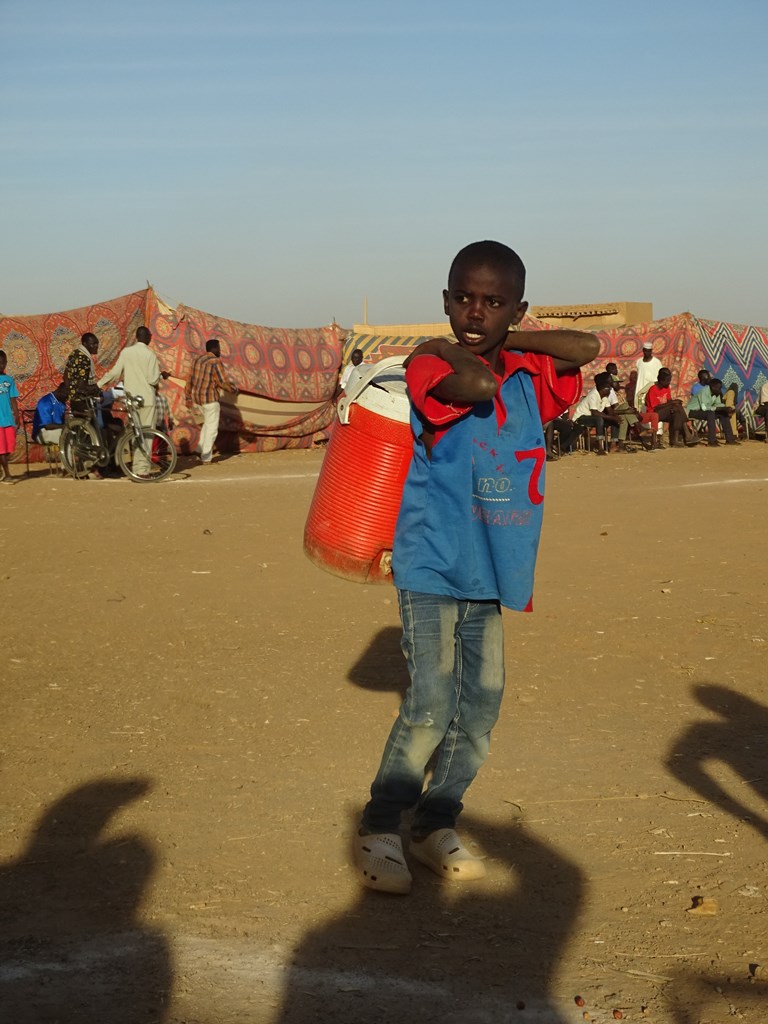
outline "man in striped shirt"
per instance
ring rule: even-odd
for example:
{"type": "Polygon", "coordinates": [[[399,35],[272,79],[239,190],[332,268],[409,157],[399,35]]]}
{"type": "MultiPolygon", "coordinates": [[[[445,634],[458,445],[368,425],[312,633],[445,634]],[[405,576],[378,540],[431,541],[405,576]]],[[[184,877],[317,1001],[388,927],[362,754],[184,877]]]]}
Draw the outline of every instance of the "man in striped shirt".
{"type": "Polygon", "coordinates": [[[220,416],[220,395],[222,391],[237,393],[239,388],[224,376],[220,361],[221,354],[220,343],[217,338],[206,341],[206,351],[193,360],[185,391],[186,406],[198,405],[202,411],[203,420],[197,450],[203,464],[212,462],[213,447],[217,436],[220,416]]]}

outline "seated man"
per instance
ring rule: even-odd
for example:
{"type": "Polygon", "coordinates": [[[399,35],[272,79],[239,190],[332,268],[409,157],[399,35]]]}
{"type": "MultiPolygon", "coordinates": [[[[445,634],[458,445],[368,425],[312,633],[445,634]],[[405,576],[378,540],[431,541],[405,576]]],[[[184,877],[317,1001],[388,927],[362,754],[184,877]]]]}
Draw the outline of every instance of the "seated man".
{"type": "Polygon", "coordinates": [[[574,409],[573,420],[577,425],[585,427],[588,431],[590,427],[595,426],[597,437],[597,454],[602,455],[607,454],[605,440],[605,421],[618,424],[618,417],[613,416],[610,411],[610,396],[612,392],[612,384],[611,375],[605,371],[595,375],[594,382],[595,386],[581,399],[574,409]]]}
{"type": "Polygon", "coordinates": [[[698,380],[691,386],[690,393],[693,398],[704,388],[706,388],[710,381],[711,375],[709,371],[705,369],[701,369],[698,373],[698,380]]]}
{"type": "Polygon", "coordinates": [[[651,441],[640,432],[641,427],[647,431],[647,422],[643,420],[642,414],[631,404],[628,397],[621,397],[618,392],[624,389],[624,385],[618,376],[618,368],[616,362],[608,362],[606,366],[606,372],[610,374],[612,389],[609,397],[611,414],[618,419],[618,435],[616,425],[611,426],[612,441],[611,450],[616,451],[630,450],[625,447],[628,436],[631,431],[645,448],[651,449],[651,441]]]}
{"type": "Polygon", "coordinates": [[[638,414],[640,422],[635,427],[636,435],[645,448],[648,444],[648,439],[640,431],[650,431],[650,446],[653,450],[662,448],[661,436],[662,428],[659,422],[659,418],[654,412],[647,409],[642,412],[635,406],[635,397],[637,377],[636,371],[631,371],[625,388],[626,402],[638,414]]]}
{"type": "Polygon", "coordinates": [[[57,388],[40,398],[36,405],[33,421],[32,432],[33,441],[43,444],[58,444],[66,415],[66,406],[67,388],[63,380],[57,388]]]}
{"type": "Polygon", "coordinates": [[[646,409],[655,413],[661,422],[668,422],[670,447],[678,447],[691,446],[697,444],[698,440],[690,424],[681,400],[671,398],[671,371],[663,366],[658,373],[657,383],[651,386],[646,395],[646,409]]]}
{"type": "Polygon", "coordinates": [[[585,428],[577,425],[565,415],[550,421],[544,427],[545,443],[547,454],[546,461],[555,461],[563,454],[571,454],[578,438],[583,432],[585,428]],[[555,431],[558,436],[558,449],[555,448],[554,441],[555,431]]]}
{"type": "Polygon", "coordinates": [[[691,420],[698,421],[706,421],[708,434],[708,445],[712,447],[719,446],[717,435],[717,425],[720,424],[727,444],[734,445],[739,443],[736,439],[732,428],[731,417],[734,411],[732,407],[725,404],[722,397],[722,382],[716,378],[711,378],[707,386],[703,387],[698,393],[692,396],[686,406],[686,410],[691,420]]]}

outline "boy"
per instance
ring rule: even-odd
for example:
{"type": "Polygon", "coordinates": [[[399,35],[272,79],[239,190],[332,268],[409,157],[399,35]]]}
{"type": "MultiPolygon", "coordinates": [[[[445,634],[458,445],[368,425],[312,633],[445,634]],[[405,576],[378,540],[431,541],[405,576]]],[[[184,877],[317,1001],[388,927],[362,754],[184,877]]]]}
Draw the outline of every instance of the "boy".
{"type": "Polygon", "coordinates": [[[504,683],[501,605],[518,610],[531,610],[534,567],[541,523],[545,454],[542,422],[555,418],[581,391],[579,367],[596,357],[599,343],[593,336],[571,331],[508,332],[525,316],[525,269],[518,255],[502,244],[484,240],[461,249],[450,269],[443,303],[458,345],[439,337],[421,344],[406,361],[406,379],[411,400],[414,454],[405,485],[393,550],[393,570],[403,626],[403,647],[412,681],[388,740],[355,843],[355,860],[361,882],[369,888],[395,893],[409,892],[411,880],[399,833],[401,812],[415,806],[410,848],[414,857],[443,877],[461,880],[483,877],[485,866],[464,847],[454,830],[464,794],[487,755],[491,730],[497,719],[504,683]],[[434,754],[434,771],[424,791],[426,766],[434,754]]]}
{"type": "Polygon", "coordinates": [[[4,351],[0,351],[0,467],[3,471],[2,482],[10,484],[16,483],[11,476],[9,468],[9,456],[14,452],[16,439],[16,431],[20,421],[18,402],[19,394],[13,377],[6,374],[7,356],[4,351]]]}

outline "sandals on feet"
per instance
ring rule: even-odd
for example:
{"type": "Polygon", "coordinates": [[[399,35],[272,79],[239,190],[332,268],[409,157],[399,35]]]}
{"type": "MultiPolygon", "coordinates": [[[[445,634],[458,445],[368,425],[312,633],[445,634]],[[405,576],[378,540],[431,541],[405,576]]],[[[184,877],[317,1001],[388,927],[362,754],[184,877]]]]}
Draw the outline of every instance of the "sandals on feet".
{"type": "Polygon", "coordinates": [[[396,834],[355,835],[354,842],[355,862],[360,874],[362,883],[367,887],[375,890],[397,894],[406,894],[410,892],[412,877],[405,861],[401,837],[396,834]]]}
{"type": "Polygon", "coordinates": [[[475,856],[463,845],[454,829],[441,829],[431,833],[422,841],[412,841],[409,847],[410,853],[418,860],[442,877],[462,881],[483,878],[487,874],[483,860],[475,856]]]}

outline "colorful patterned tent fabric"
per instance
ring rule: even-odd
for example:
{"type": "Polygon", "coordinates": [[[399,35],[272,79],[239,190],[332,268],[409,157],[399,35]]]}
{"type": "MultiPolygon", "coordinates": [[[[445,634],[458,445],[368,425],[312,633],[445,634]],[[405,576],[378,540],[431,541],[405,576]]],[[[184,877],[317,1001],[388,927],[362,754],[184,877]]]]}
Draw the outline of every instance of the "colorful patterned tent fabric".
{"type": "Polygon", "coordinates": [[[584,368],[584,380],[585,390],[592,387],[594,374],[604,369],[607,362],[617,362],[619,377],[626,380],[641,356],[643,344],[649,340],[653,346],[653,353],[672,374],[672,387],[673,395],[687,400],[691,385],[696,379],[698,370],[706,365],[706,354],[701,346],[695,317],[686,313],[643,324],[623,326],[604,331],[594,332],[600,341],[600,354],[596,360],[584,368]]]}
{"type": "MultiPolygon", "coordinates": [[[[595,332],[600,342],[600,355],[583,370],[585,391],[591,388],[594,375],[612,361],[617,363],[620,377],[626,379],[641,356],[643,343],[649,339],[653,344],[653,352],[673,373],[673,394],[686,400],[700,368],[705,368],[723,380],[725,386],[735,383],[739,386],[738,403],[745,415],[752,418],[760,388],[768,377],[768,330],[759,328],[698,319],[689,312],[656,321],[595,332]]],[[[361,348],[367,360],[374,360],[412,347],[427,339],[422,337],[368,335],[350,332],[344,346],[345,362],[354,348],[361,348]]],[[[526,315],[520,327],[526,330],[551,329],[549,325],[526,315]]]]}
{"type": "MultiPolygon", "coordinates": [[[[101,373],[113,363],[122,347],[133,342],[137,325],[149,324],[161,365],[173,375],[164,387],[175,418],[174,442],[182,452],[195,448],[199,429],[184,403],[183,391],[192,358],[204,349],[207,338],[220,338],[224,366],[243,393],[236,401],[223,401],[219,448],[231,451],[266,451],[282,448],[305,448],[327,437],[334,416],[334,398],[344,346],[344,363],[354,347],[362,349],[366,361],[397,353],[427,339],[413,336],[386,336],[343,332],[335,323],[321,328],[295,330],[251,325],[217,317],[185,305],[170,307],[150,288],[70,311],[32,316],[0,316],[0,346],[8,355],[8,370],[18,382],[21,409],[33,409],[38,399],[59,384],[67,358],[84,331],[92,331],[101,339],[96,372],[101,373]]],[[[610,361],[618,363],[620,376],[626,378],[641,354],[643,341],[652,340],[655,354],[672,370],[674,392],[685,399],[700,367],[705,367],[729,385],[739,386],[739,406],[751,421],[761,387],[768,378],[768,329],[706,320],[684,313],[661,320],[598,332],[600,356],[584,370],[585,387],[591,387],[592,377],[610,361]]],[[[526,316],[521,326],[525,329],[549,329],[549,325],[526,316]]],[[[23,434],[19,431],[14,460],[24,459],[25,450],[23,434]]],[[[33,449],[33,457],[42,458],[42,453],[33,449]]]]}
{"type": "MultiPolygon", "coordinates": [[[[307,330],[262,327],[226,320],[186,306],[168,307],[151,288],[79,309],[45,315],[0,317],[0,346],[8,355],[8,372],[16,379],[22,409],[33,409],[40,397],[59,385],[67,358],[85,331],[92,331],[101,339],[95,367],[99,376],[114,363],[120,350],[134,341],[136,328],[145,323],[153,330],[153,346],[163,368],[173,375],[163,387],[175,417],[174,441],[181,452],[194,448],[200,430],[184,402],[184,387],[192,358],[204,349],[207,338],[220,338],[225,369],[244,394],[235,401],[223,401],[219,448],[228,451],[266,451],[281,448],[305,448],[327,437],[334,413],[334,399],[339,373],[343,332],[337,325],[307,330]]],[[[19,430],[13,461],[25,460],[25,436],[19,430]]],[[[35,446],[30,451],[31,460],[41,460],[44,452],[35,446]]]]}
{"type": "MultiPolygon", "coordinates": [[[[594,374],[603,369],[607,361],[614,361],[618,364],[620,377],[626,378],[641,354],[643,343],[647,340],[653,341],[654,353],[673,371],[673,381],[683,381],[683,388],[691,377],[695,379],[697,370],[702,366],[705,353],[699,342],[695,319],[687,313],[658,321],[597,332],[600,343],[600,354],[595,361],[583,368],[585,389],[591,388],[594,374]]],[[[389,337],[355,334],[351,332],[345,344],[345,355],[355,348],[361,348],[368,359],[375,359],[394,354],[406,347],[412,347],[426,339],[422,337],[389,337]]],[[[546,330],[553,329],[550,325],[526,315],[520,326],[522,330],[546,330]]]]}
{"type": "Polygon", "coordinates": [[[205,350],[206,339],[218,338],[221,343],[223,369],[244,394],[235,401],[222,401],[222,418],[217,445],[221,451],[269,451],[284,448],[306,448],[326,438],[335,413],[334,398],[338,380],[344,331],[335,324],[320,328],[304,329],[268,328],[227,320],[184,305],[169,307],[150,289],[148,300],[148,324],[154,335],[153,343],[162,366],[172,374],[165,391],[177,424],[172,437],[181,452],[194,450],[200,430],[184,403],[184,388],[193,358],[205,350]]]}
{"type": "MultiPolygon", "coordinates": [[[[89,306],[62,312],[30,316],[0,316],[0,347],[7,353],[8,363],[7,372],[14,377],[20,394],[19,405],[21,409],[33,409],[40,397],[53,389],[61,382],[67,358],[78,343],[82,334],[91,331],[100,338],[100,347],[96,362],[97,373],[102,372],[115,361],[118,353],[128,339],[134,337],[136,328],[145,322],[147,289],[89,306]]],[[[13,461],[22,461],[25,456],[24,432],[18,431],[13,461]]],[[[41,450],[33,449],[30,456],[39,459],[43,457],[41,450]]]]}

